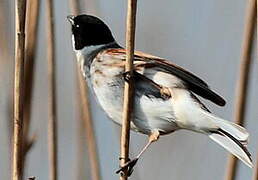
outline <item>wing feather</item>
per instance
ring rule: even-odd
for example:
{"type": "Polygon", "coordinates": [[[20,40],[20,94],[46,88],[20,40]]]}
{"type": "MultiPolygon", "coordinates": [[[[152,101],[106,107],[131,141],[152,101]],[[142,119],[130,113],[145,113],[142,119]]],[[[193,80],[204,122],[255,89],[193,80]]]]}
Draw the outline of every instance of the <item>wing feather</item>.
{"type": "MultiPolygon", "coordinates": [[[[201,79],[195,75],[176,65],[164,59],[137,51],[135,53],[135,65],[139,67],[140,66],[145,68],[149,68],[158,67],[167,73],[171,74],[177,77],[182,80],[187,88],[194,93],[202,97],[211,101],[220,106],[225,106],[226,102],[223,98],[216,93],[210,89],[206,82],[201,79]],[[141,63],[138,62],[140,61],[141,63]]],[[[126,55],[125,50],[123,49],[111,49],[106,52],[112,54],[112,56],[119,56],[119,58],[125,59],[126,55]]]]}

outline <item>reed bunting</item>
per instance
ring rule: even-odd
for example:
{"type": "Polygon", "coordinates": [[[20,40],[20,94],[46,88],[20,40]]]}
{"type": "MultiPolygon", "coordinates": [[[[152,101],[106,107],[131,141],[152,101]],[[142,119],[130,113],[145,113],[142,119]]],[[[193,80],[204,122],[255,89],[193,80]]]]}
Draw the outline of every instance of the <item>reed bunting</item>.
{"type": "MultiPolygon", "coordinates": [[[[135,50],[134,57],[134,74],[133,76],[135,85],[134,108],[131,129],[149,136],[149,141],[136,158],[129,162],[119,170],[127,169],[131,171],[139,158],[152,142],[157,141],[160,135],[165,135],[181,129],[185,129],[206,135],[232,153],[250,167],[252,167],[252,163],[251,156],[246,147],[249,134],[243,127],[228,121],[222,119],[211,113],[197,97],[197,95],[209,100],[220,106],[224,106],[226,102],[223,98],[213,91],[209,87],[205,82],[193,74],[174,64],[169,61],[162,58],[141,52],[135,50]]],[[[111,119],[116,123],[120,125],[122,120],[123,96],[123,92],[125,77],[125,64],[126,54],[125,49],[116,42],[109,28],[103,21],[96,17],[88,15],[81,15],[77,16],[68,16],[72,31],[72,41],[74,50],[83,75],[89,86],[93,91],[100,105],[111,119]]]]}

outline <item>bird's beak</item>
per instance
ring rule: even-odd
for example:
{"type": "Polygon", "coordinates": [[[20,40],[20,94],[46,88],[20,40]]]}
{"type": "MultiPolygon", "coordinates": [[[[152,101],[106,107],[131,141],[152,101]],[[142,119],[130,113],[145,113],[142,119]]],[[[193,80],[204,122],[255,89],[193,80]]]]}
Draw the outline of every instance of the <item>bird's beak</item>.
{"type": "Polygon", "coordinates": [[[72,24],[70,25],[74,25],[74,20],[75,16],[73,15],[69,15],[68,17],[67,15],[67,20],[72,24]]]}

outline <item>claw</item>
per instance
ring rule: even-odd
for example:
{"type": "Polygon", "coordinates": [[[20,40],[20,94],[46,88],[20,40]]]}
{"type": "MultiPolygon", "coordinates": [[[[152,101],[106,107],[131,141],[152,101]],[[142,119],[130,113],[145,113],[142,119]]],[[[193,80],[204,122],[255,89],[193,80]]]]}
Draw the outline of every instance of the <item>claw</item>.
{"type": "Polygon", "coordinates": [[[160,92],[163,97],[167,99],[171,98],[171,93],[169,89],[170,88],[165,87],[161,87],[160,92]]]}
{"type": "Polygon", "coordinates": [[[130,71],[129,71],[122,73],[123,77],[126,82],[129,82],[133,75],[130,74],[130,71]]]}
{"type": "Polygon", "coordinates": [[[138,160],[138,158],[133,159],[132,161],[128,161],[125,165],[118,170],[117,169],[116,174],[121,173],[122,175],[123,176],[124,176],[124,172],[127,171],[127,175],[128,177],[132,174],[133,170],[133,168],[136,164],[138,160]]]}

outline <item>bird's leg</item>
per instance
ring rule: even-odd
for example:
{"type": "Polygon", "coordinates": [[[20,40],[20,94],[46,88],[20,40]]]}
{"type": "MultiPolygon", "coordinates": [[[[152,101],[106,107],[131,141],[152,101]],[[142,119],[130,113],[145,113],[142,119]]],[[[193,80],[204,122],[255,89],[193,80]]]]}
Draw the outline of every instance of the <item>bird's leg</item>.
{"type": "Polygon", "coordinates": [[[136,158],[139,159],[140,157],[147,149],[151,144],[159,139],[160,134],[158,130],[154,130],[156,131],[153,131],[151,135],[150,134],[148,142],[137,156],[136,158]]]}
{"type": "Polygon", "coordinates": [[[136,164],[138,160],[141,156],[147,149],[151,144],[159,139],[160,134],[158,130],[153,131],[151,134],[150,134],[148,142],[140,152],[134,159],[127,162],[126,163],[126,164],[117,171],[116,172],[117,174],[124,171],[125,170],[127,170],[128,174],[127,172],[128,177],[132,174],[133,170],[133,168],[136,164]]]}

